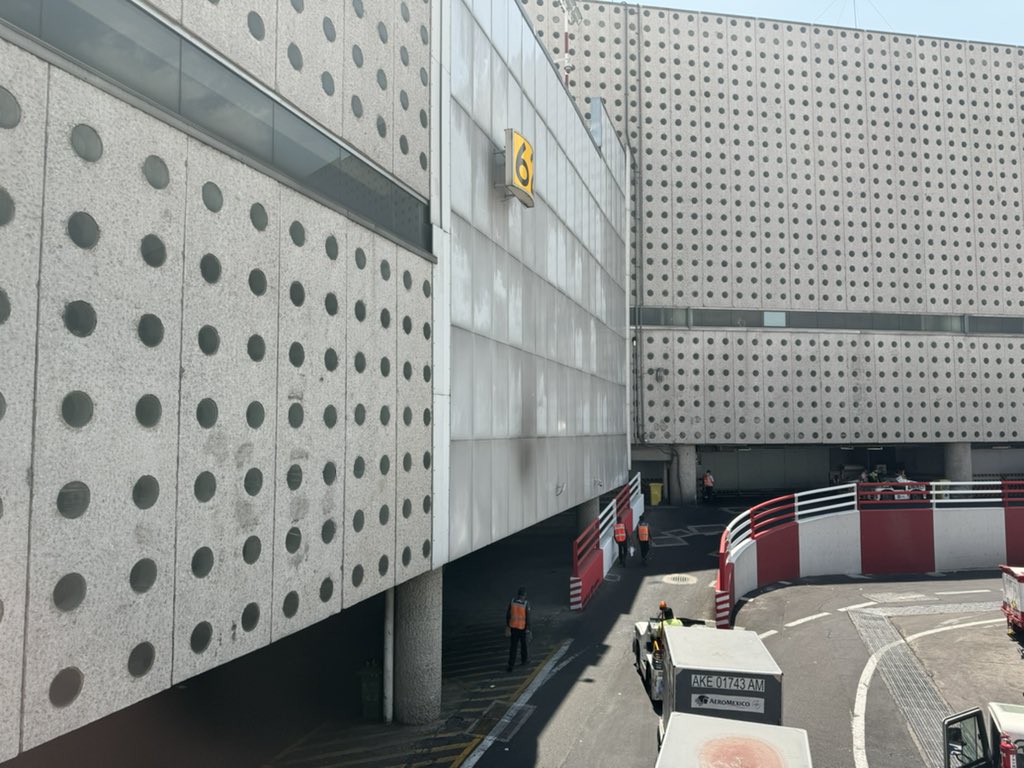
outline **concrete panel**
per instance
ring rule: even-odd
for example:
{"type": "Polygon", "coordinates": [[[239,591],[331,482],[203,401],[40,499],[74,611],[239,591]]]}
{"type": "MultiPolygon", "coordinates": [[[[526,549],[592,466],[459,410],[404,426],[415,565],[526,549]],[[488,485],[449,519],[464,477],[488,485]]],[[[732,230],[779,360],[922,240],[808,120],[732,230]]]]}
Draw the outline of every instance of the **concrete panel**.
{"type": "Polygon", "coordinates": [[[347,269],[348,300],[357,321],[348,325],[346,448],[345,508],[346,514],[343,608],[395,585],[396,499],[396,478],[401,469],[396,452],[397,424],[403,415],[396,411],[397,381],[402,375],[402,367],[396,361],[398,323],[395,319],[401,271],[397,271],[396,246],[364,230],[351,230],[347,269]],[[362,302],[366,314],[357,310],[357,302],[362,302]]]}
{"type": "MultiPolygon", "coordinates": [[[[394,152],[396,143],[394,138],[395,72],[394,40],[391,34],[393,6],[376,3],[344,3],[344,35],[342,48],[346,57],[345,81],[336,84],[339,91],[347,95],[343,118],[344,136],[350,143],[384,168],[391,170],[394,166],[394,152]]],[[[286,58],[279,62],[279,67],[292,66],[286,58]]]]}
{"type": "Polygon", "coordinates": [[[16,100],[21,112],[17,124],[0,131],[0,187],[14,204],[14,215],[0,227],[0,347],[5,351],[0,369],[0,445],[4,446],[4,461],[0,463],[0,712],[0,762],[14,756],[19,750],[25,610],[28,569],[29,516],[36,361],[36,321],[40,259],[40,222],[42,218],[44,156],[46,132],[47,68],[43,62],[6,43],[0,42],[0,86],[16,100]]]}
{"type": "Polygon", "coordinates": [[[433,327],[431,323],[433,306],[432,266],[420,257],[398,248],[397,312],[394,320],[399,325],[396,362],[401,371],[397,392],[396,415],[401,414],[396,434],[398,467],[396,494],[397,529],[395,554],[396,580],[402,582],[429,570],[431,563],[431,537],[433,508],[432,479],[434,467],[432,391],[434,386],[432,352],[433,327]]]}
{"type": "MultiPolygon", "coordinates": [[[[275,85],[276,66],[290,66],[287,59],[278,62],[276,55],[278,4],[273,0],[251,0],[245,3],[184,2],[181,20],[183,26],[196,34],[223,55],[270,87],[275,85]]],[[[291,13],[291,8],[286,6],[282,9],[291,13]]]]}
{"type": "Polygon", "coordinates": [[[271,619],[272,640],[297,631],[340,610],[347,456],[341,417],[346,411],[346,324],[357,322],[346,293],[346,260],[351,222],[285,188],[281,194],[279,237],[280,263],[276,417],[277,421],[276,474],[278,481],[275,498],[273,551],[273,593],[271,619]]]}
{"type": "Polygon", "coordinates": [[[860,531],[859,512],[849,512],[799,522],[800,577],[804,578],[822,575],[857,574],[861,572],[860,531]]]}
{"type": "Polygon", "coordinates": [[[956,510],[939,507],[933,511],[935,562],[935,570],[952,570],[974,568],[990,568],[1005,561],[1007,550],[1005,512],[1001,507],[982,509],[956,510]]]}
{"type": "Polygon", "coordinates": [[[183,295],[181,427],[178,482],[179,510],[177,535],[174,682],[180,681],[266,644],[270,641],[275,490],[285,480],[275,462],[277,377],[278,267],[280,214],[280,187],[267,178],[195,141],[189,143],[185,285],[183,295]]]}
{"type": "MultiPolygon", "coordinates": [[[[167,687],[171,680],[171,634],[174,587],[175,479],[181,312],[181,268],[185,215],[185,139],[178,133],[54,68],[50,78],[45,176],[48,186],[42,224],[34,472],[34,506],[29,545],[30,559],[22,747],[31,747],[167,687]],[[169,181],[162,190],[149,185],[141,170],[148,156],[162,157],[169,181]],[[158,237],[163,250],[157,259],[148,244],[158,237]]],[[[14,400],[11,414],[23,424],[24,401],[14,400]]],[[[31,196],[15,187],[11,191],[32,212],[31,196]]],[[[37,110],[31,118],[38,127],[41,116],[37,110]]]]}
{"type": "Polygon", "coordinates": [[[397,145],[394,154],[394,166],[396,175],[426,197],[429,191],[430,128],[429,120],[431,95],[429,74],[430,66],[430,0],[409,0],[400,6],[397,18],[390,11],[387,21],[391,28],[395,61],[393,66],[394,76],[394,125],[388,139],[397,145]]]}

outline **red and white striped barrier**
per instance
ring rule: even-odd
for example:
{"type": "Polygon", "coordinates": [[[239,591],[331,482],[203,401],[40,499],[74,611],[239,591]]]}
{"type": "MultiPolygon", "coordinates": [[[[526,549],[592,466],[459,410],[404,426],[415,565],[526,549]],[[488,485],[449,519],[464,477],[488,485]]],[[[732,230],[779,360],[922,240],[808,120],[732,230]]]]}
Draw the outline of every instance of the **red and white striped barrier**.
{"type": "Polygon", "coordinates": [[[716,620],[719,627],[730,627],[737,599],[773,582],[823,575],[866,574],[899,574],[995,567],[1004,562],[1021,562],[1024,557],[1024,481],[1009,480],[985,482],[887,483],[857,483],[785,495],[756,505],[732,520],[721,536],[716,594],[716,620]]]}

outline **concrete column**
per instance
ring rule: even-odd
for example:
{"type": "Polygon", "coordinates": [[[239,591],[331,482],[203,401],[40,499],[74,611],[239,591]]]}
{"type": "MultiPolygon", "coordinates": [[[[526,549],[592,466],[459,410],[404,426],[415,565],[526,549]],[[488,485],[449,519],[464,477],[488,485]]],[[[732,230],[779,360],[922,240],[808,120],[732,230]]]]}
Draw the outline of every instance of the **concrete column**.
{"type": "Polygon", "coordinates": [[[394,712],[396,721],[406,724],[420,724],[432,722],[440,716],[441,708],[442,596],[442,570],[438,569],[421,575],[395,588],[395,619],[394,712]]]}
{"type": "Polygon", "coordinates": [[[580,504],[575,507],[576,519],[576,528],[578,533],[582,532],[584,528],[599,517],[600,511],[600,502],[599,498],[595,498],[580,504]]]}
{"type": "Polygon", "coordinates": [[[697,470],[696,447],[692,445],[675,445],[673,449],[673,455],[669,472],[670,496],[672,504],[696,503],[696,476],[697,470]]]}
{"type": "Polygon", "coordinates": [[[947,443],[945,447],[945,479],[952,481],[973,481],[971,443],[947,443]]]}

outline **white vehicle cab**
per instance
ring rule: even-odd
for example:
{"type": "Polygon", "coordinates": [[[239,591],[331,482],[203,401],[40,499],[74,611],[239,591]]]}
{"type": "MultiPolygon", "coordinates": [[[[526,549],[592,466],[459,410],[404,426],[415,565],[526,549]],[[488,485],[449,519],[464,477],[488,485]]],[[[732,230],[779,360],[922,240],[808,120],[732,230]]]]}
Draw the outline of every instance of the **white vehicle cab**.
{"type": "Polygon", "coordinates": [[[979,707],[965,711],[945,719],[943,723],[945,750],[945,768],[1024,768],[1024,705],[996,703],[989,703],[987,709],[988,717],[979,707]]]}

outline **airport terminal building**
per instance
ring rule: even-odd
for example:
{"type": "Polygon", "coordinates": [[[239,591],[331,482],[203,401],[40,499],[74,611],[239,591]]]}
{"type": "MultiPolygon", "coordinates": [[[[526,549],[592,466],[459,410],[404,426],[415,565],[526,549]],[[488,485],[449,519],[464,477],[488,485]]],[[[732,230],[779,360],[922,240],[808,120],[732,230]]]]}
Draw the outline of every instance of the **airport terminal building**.
{"type": "Polygon", "coordinates": [[[676,494],[693,490],[693,479],[707,466],[725,489],[823,486],[842,463],[848,476],[863,466],[904,466],[913,477],[970,476],[993,478],[1024,471],[1024,453],[1016,449],[1024,428],[1024,254],[1021,117],[1024,106],[1024,48],[613,3],[523,0],[542,39],[584,111],[602,101],[634,156],[632,293],[634,466],[669,478],[676,494]]]}

